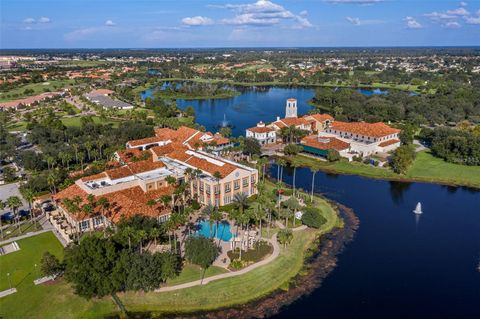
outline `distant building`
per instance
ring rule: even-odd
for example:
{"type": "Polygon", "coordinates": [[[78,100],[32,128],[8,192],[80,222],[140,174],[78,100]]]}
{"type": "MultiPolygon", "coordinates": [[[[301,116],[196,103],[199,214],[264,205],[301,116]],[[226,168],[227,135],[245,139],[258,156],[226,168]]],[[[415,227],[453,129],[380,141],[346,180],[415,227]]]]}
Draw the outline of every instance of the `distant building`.
{"type": "Polygon", "coordinates": [[[252,138],[256,139],[259,143],[261,145],[265,145],[272,144],[276,143],[276,133],[275,129],[271,127],[267,127],[261,120],[257,125],[258,126],[246,129],[246,137],[248,138],[252,138]]]}
{"type": "Polygon", "coordinates": [[[101,106],[104,108],[125,109],[133,109],[133,106],[130,104],[116,99],[112,99],[110,96],[115,92],[107,89],[98,89],[94,90],[84,96],[88,99],[88,100],[101,106]]]}

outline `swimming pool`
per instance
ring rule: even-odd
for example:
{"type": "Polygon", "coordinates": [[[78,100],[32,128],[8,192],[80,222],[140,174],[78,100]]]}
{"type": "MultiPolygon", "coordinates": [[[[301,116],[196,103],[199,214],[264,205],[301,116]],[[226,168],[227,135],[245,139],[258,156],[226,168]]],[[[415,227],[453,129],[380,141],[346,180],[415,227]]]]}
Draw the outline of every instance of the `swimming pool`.
{"type": "MultiPolygon", "coordinates": [[[[229,241],[233,236],[231,232],[231,227],[229,223],[225,221],[223,221],[219,223],[218,228],[218,233],[216,230],[217,225],[214,223],[212,226],[212,232],[215,237],[224,241],[229,241]]],[[[197,234],[205,237],[210,238],[210,226],[208,221],[207,220],[203,220],[197,224],[197,234]]]]}

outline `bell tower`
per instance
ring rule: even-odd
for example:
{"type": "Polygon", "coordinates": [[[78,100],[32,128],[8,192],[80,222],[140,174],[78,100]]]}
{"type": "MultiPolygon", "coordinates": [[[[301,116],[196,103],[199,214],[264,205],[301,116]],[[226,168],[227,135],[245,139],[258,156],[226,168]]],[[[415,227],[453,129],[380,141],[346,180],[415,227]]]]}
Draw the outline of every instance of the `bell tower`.
{"type": "Polygon", "coordinates": [[[289,98],[287,101],[286,106],[285,118],[296,118],[297,116],[297,100],[293,98],[289,98]]]}

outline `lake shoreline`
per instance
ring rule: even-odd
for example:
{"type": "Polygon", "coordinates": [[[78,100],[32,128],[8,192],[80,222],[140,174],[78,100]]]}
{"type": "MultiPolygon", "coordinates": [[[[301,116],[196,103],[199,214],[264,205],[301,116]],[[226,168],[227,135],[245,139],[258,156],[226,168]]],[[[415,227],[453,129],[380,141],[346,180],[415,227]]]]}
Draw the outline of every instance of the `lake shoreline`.
{"type": "MultiPolygon", "coordinates": [[[[161,316],[167,318],[206,318],[213,319],[234,318],[245,319],[254,317],[257,318],[268,317],[281,312],[282,308],[291,304],[300,298],[308,295],[320,286],[323,281],[333,270],[336,266],[338,261],[338,257],[348,243],[352,241],[359,226],[359,220],[352,210],[338,203],[327,201],[338,212],[344,223],[342,228],[337,227],[325,234],[318,237],[312,242],[307,250],[307,255],[304,261],[304,265],[299,273],[290,280],[288,290],[278,289],[265,296],[240,305],[206,311],[171,313],[162,313],[161,316]]],[[[147,312],[131,312],[130,315],[136,318],[150,318],[153,313],[147,312]]]]}
{"type": "MultiPolygon", "coordinates": [[[[428,178],[408,176],[401,175],[395,176],[384,176],[372,174],[368,174],[360,172],[350,172],[339,169],[326,165],[321,165],[321,164],[313,166],[322,172],[333,174],[344,175],[350,175],[362,177],[371,179],[387,181],[410,183],[425,183],[441,185],[453,187],[462,187],[471,188],[476,190],[480,189],[480,184],[474,182],[468,183],[470,182],[461,181],[443,180],[440,178],[428,178]]],[[[311,168],[312,166],[303,163],[299,166],[307,168],[311,168]]],[[[300,157],[315,161],[321,162],[317,159],[312,159],[305,156],[300,157]]],[[[291,163],[292,159],[287,157],[283,157],[287,162],[291,163]]],[[[381,169],[379,168],[371,168],[374,169],[381,169]]],[[[390,173],[394,174],[393,172],[390,173]]]]}

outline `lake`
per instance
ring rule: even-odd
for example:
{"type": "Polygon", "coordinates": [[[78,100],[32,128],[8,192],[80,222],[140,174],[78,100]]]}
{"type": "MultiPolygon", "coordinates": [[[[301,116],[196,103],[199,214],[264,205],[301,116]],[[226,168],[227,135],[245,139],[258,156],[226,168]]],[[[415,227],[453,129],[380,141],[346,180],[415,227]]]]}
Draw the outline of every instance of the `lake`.
{"type": "MultiPolygon", "coordinates": [[[[480,318],[480,273],[477,269],[480,259],[480,192],[472,189],[442,186],[433,184],[392,182],[368,179],[356,176],[335,175],[318,172],[315,178],[315,191],[333,200],[352,208],[361,221],[355,238],[339,257],[338,266],[312,294],[297,301],[272,318],[278,319],[293,318],[480,318]],[[424,214],[417,216],[412,211],[421,200],[424,214]]],[[[312,173],[307,168],[299,168],[296,175],[297,186],[310,191],[312,173]]],[[[292,184],[292,170],[285,169],[284,182],[292,184]]],[[[277,169],[274,165],[271,170],[272,177],[277,175],[277,169]]]]}
{"type": "MultiPolygon", "coordinates": [[[[235,87],[241,94],[232,98],[220,99],[194,100],[186,100],[178,99],[177,104],[180,109],[185,109],[188,105],[194,108],[196,116],[196,122],[204,126],[208,131],[217,132],[224,118],[233,125],[232,130],[234,136],[245,135],[245,129],[256,125],[258,121],[270,122],[275,121],[277,116],[285,117],[285,110],[286,100],[291,97],[298,99],[298,114],[301,115],[308,113],[312,107],[307,103],[315,96],[315,90],[310,88],[250,87],[235,87]]],[[[369,96],[375,94],[387,94],[387,91],[376,89],[358,89],[359,93],[369,96]]],[[[154,90],[149,89],[141,93],[141,98],[144,99],[153,95],[154,90]]],[[[169,84],[166,82],[162,88],[169,84]]]]}

